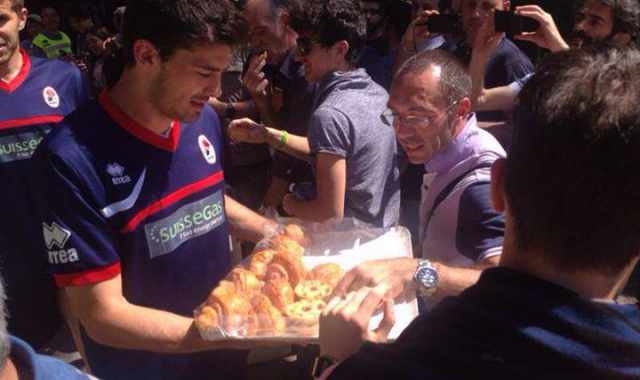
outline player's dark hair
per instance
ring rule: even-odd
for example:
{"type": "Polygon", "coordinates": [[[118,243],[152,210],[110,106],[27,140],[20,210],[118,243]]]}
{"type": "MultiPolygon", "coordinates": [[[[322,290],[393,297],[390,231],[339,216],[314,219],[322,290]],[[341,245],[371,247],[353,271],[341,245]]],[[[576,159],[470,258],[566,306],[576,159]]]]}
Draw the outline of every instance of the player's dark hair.
{"type": "Polygon", "coordinates": [[[521,93],[515,112],[515,122],[512,144],[506,167],[505,191],[514,224],[515,242],[520,251],[534,250],[550,265],[565,271],[596,271],[602,273],[615,273],[630,263],[640,252],[640,170],[640,108],[637,101],[640,97],[640,52],[634,49],[597,46],[575,49],[549,56],[538,68],[521,93]]]}
{"type": "Polygon", "coordinates": [[[230,1],[224,0],[138,0],[129,2],[125,12],[123,30],[123,37],[124,59],[126,66],[135,64],[133,49],[135,41],[143,39],[152,43],[158,50],[161,57],[166,60],[178,49],[188,49],[199,43],[217,43],[235,45],[241,42],[245,32],[244,24],[237,9],[230,1]]]}
{"type": "Polygon", "coordinates": [[[366,19],[361,9],[360,2],[356,0],[320,0],[311,2],[303,0],[291,1],[289,9],[291,27],[297,32],[311,34],[323,47],[329,47],[342,40],[347,41],[350,46],[345,58],[350,64],[356,64],[365,46],[367,29],[366,19]]]}

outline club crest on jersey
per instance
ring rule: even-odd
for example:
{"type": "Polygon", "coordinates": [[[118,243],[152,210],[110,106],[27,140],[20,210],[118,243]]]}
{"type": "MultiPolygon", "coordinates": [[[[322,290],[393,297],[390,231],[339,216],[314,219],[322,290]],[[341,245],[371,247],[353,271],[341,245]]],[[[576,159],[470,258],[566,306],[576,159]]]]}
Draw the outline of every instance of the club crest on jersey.
{"type": "Polygon", "coordinates": [[[131,178],[127,175],[124,175],[125,168],[117,163],[112,163],[107,165],[106,170],[109,175],[111,175],[113,184],[118,185],[126,184],[131,182],[131,178]]]}
{"type": "Polygon", "coordinates": [[[58,94],[54,88],[49,86],[43,89],[43,97],[46,104],[52,108],[58,108],[60,104],[60,99],[58,94]]]}
{"type": "Polygon", "coordinates": [[[203,155],[203,156],[208,163],[212,165],[216,163],[216,155],[214,147],[204,134],[198,137],[198,144],[203,155]]]}

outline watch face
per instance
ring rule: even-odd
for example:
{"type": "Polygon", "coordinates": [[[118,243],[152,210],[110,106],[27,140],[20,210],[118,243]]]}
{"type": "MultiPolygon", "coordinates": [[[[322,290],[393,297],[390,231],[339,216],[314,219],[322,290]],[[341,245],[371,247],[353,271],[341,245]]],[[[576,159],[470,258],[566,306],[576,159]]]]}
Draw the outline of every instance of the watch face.
{"type": "Polygon", "coordinates": [[[420,284],[421,283],[424,287],[429,288],[433,288],[437,286],[438,278],[437,273],[434,269],[426,267],[422,267],[417,273],[416,278],[420,284]]]}

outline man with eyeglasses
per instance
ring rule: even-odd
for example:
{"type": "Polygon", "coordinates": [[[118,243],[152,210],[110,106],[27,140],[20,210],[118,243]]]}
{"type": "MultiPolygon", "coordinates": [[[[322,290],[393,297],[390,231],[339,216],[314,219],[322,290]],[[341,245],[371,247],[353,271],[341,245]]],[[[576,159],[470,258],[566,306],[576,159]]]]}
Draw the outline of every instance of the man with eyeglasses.
{"type": "Polygon", "coordinates": [[[498,159],[506,157],[506,153],[492,135],[478,127],[475,115],[470,111],[471,80],[462,65],[451,55],[438,49],[418,54],[401,67],[392,85],[388,111],[381,117],[395,129],[397,138],[412,164],[425,164],[427,173],[424,177],[420,224],[419,259],[400,259],[373,261],[361,265],[348,273],[337,287],[336,295],[344,295],[363,286],[384,283],[391,287],[393,297],[412,294],[416,289],[426,305],[431,306],[446,296],[455,295],[476,282],[483,269],[497,265],[502,251],[504,228],[504,217],[493,209],[490,196],[491,165],[498,159]]]}
{"type": "Polygon", "coordinates": [[[386,108],[388,94],[362,69],[356,69],[355,65],[366,40],[366,22],[358,1],[349,0],[324,0],[312,3],[302,2],[293,4],[289,12],[291,25],[299,35],[297,42],[299,60],[303,64],[307,81],[317,84],[314,107],[308,126],[309,130],[307,136],[297,136],[281,130],[260,125],[248,119],[235,120],[229,127],[229,135],[236,141],[259,143],[267,142],[274,148],[292,155],[305,158],[313,162],[315,169],[316,189],[308,194],[287,195],[282,205],[288,214],[305,220],[320,221],[337,218],[351,217],[379,227],[394,226],[398,221],[400,196],[399,173],[396,156],[397,147],[393,130],[382,122],[380,115],[386,108]]]}

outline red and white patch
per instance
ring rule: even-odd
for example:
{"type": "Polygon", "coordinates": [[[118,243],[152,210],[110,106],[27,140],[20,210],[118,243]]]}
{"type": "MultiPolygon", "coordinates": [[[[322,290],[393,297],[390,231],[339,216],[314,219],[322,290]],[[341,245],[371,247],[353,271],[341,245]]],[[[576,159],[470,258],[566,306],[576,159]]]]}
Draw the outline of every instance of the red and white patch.
{"type": "Polygon", "coordinates": [[[216,156],[215,149],[213,145],[203,134],[198,137],[198,144],[203,156],[208,163],[212,165],[216,163],[216,156]]]}
{"type": "Polygon", "coordinates": [[[52,108],[58,108],[60,104],[60,99],[58,94],[54,88],[49,86],[43,89],[43,97],[46,104],[52,108]]]}

